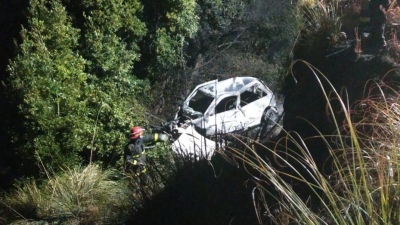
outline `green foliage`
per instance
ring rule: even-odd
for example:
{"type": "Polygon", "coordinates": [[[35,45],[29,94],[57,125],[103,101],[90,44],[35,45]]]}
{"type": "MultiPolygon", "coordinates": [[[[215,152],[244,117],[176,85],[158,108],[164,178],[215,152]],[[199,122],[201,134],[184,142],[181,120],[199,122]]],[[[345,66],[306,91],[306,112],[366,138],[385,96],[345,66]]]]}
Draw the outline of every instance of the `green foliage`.
{"type": "Polygon", "coordinates": [[[334,47],[340,43],[339,38],[342,25],[342,13],[338,3],[341,1],[335,0],[313,1],[304,0],[298,2],[299,13],[298,15],[303,19],[304,23],[302,29],[302,33],[298,44],[299,52],[303,52],[304,55],[308,54],[311,49],[324,49],[324,51],[319,51],[323,54],[330,48],[334,47]]]}
{"type": "Polygon", "coordinates": [[[251,1],[231,0],[218,0],[214,1],[210,0],[198,0],[199,8],[200,19],[201,25],[203,29],[207,27],[211,28],[210,32],[211,31],[228,31],[245,19],[245,12],[247,7],[251,1]]]}
{"type": "Polygon", "coordinates": [[[137,44],[146,31],[144,24],[137,18],[142,6],[136,1],[83,1],[86,12],[83,31],[73,27],[72,20],[59,0],[31,0],[29,26],[21,32],[22,41],[19,54],[9,65],[11,88],[16,95],[16,101],[20,102],[20,112],[24,117],[23,121],[25,130],[20,133],[19,140],[22,144],[18,152],[31,161],[34,155],[44,164],[56,170],[60,167],[74,165],[83,161],[79,155],[87,155],[86,160],[98,159],[112,164],[122,153],[126,138],[125,134],[132,125],[145,123],[143,103],[148,99],[143,98],[148,89],[148,83],[137,79],[132,73],[132,64],[141,57],[137,44]]]}
{"type": "Polygon", "coordinates": [[[84,47],[83,51],[86,58],[91,62],[90,67],[90,71],[96,74],[98,77],[103,75],[108,76],[118,75],[127,76],[130,72],[134,61],[139,60],[140,55],[137,43],[146,32],[145,24],[138,18],[142,9],[140,3],[136,0],[125,1],[121,0],[115,1],[99,1],[87,0],[82,2],[86,12],[85,15],[86,22],[84,32],[84,47]]]}
{"type": "Polygon", "coordinates": [[[25,133],[21,137],[26,143],[21,150],[21,154],[25,154],[28,158],[36,154],[49,164],[58,165],[63,165],[77,162],[76,151],[82,148],[85,144],[89,144],[88,136],[92,131],[83,125],[94,123],[87,117],[88,111],[87,101],[85,97],[90,89],[86,82],[91,76],[84,71],[87,61],[77,54],[79,31],[71,26],[71,20],[66,14],[64,8],[59,1],[53,1],[31,0],[29,28],[23,29],[21,34],[23,42],[20,46],[20,53],[9,65],[12,87],[19,96],[20,103],[19,107],[21,114],[25,116],[25,121],[21,121],[25,127],[25,133]]]}
{"type": "Polygon", "coordinates": [[[154,146],[145,146],[150,148],[146,149],[147,161],[147,173],[149,180],[149,182],[144,189],[140,181],[136,176],[132,177],[131,181],[132,187],[141,190],[135,197],[137,205],[144,205],[147,203],[146,200],[151,199],[162,193],[165,189],[164,188],[169,185],[173,185],[173,180],[176,176],[177,167],[178,167],[177,161],[183,157],[179,155],[172,153],[170,143],[157,142],[154,146]]]}
{"type": "Polygon", "coordinates": [[[19,185],[14,192],[6,195],[2,203],[7,206],[9,213],[7,219],[11,222],[17,218],[23,219],[50,220],[60,223],[77,224],[119,224],[123,222],[129,214],[131,208],[133,203],[131,199],[133,193],[129,190],[127,181],[121,180],[112,180],[119,174],[113,170],[102,170],[98,165],[90,165],[84,168],[76,167],[78,168],[68,169],[59,174],[50,177],[39,186],[34,180],[27,180],[19,185]]]}
{"type": "Polygon", "coordinates": [[[140,57],[139,49],[137,44],[146,32],[145,24],[138,19],[142,8],[139,2],[134,0],[130,1],[82,1],[86,12],[85,16],[86,22],[84,32],[82,55],[89,60],[88,71],[96,78],[88,81],[95,88],[88,98],[89,103],[92,107],[91,115],[96,116],[96,125],[97,136],[101,140],[95,140],[89,148],[95,150],[100,157],[104,157],[111,158],[112,150],[122,153],[123,146],[126,141],[125,133],[131,126],[145,123],[143,105],[148,99],[144,98],[148,89],[148,83],[140,80],[135,77],[132,72],[132,67],[135,61],[138,61],[140,57]]]}
{"type": "Polygon", "coordinates": [[[198,27],[198,17],[195,12],[196,6],[196,1],[190,0],[177,0],[166,3],[171,7],[166,13],[166,17],[168,20],[168,26],[170,31],[178,36],[191,38],[194,36],[197,31],[198,27]]]}
{"type": "Polygon", "coordinates": [[[198,29],[198,22],[199,18],[195,12],[196,4],[195,0],[172,0],[165,3],[168,8],[164,9],[166,21],[161,27],[156,29],[155,45],[157,60],[163,70],[172,66],[179,66],[183,59],[182,51],[186,40],[193,37],[196,33],[198,29]]]}
{"type": "Polygon", "coordinates": [[[152,80],[157,80],[159,77],[159,73],[163,73],[167,70],[182,67],[182,63],[184,60],[184,48],[187,44],[189,40],[195,36],[198,30],[198,25],[199,17],[196,13],[196,9],[197,5],[195,0],[154,0],[150,1],[143,1],[144,9],[144,17],[149,31],[143,43],[142,50],[145,60],[143,62],[145,67],[144,71],[149,74],[152,80]]]}

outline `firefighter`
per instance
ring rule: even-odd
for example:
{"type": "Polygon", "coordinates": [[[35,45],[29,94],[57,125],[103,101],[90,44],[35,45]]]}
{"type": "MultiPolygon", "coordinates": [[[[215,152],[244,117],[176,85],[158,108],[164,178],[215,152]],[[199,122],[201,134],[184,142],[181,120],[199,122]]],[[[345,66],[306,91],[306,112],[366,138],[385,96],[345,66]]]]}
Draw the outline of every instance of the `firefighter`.
{"type": "Polygon", "coordinates": [[[147,184],[149,179],[147,173],[146,162],[146,155],[145,148],[144,144],[151,143],[161,142],[165,142],[169,140],[169,135],[156,133],[152,134],[148,134],[144,135],[145,128],[144,130],[141,126],[136,126],[131,129],[128,142],[126,146],[124,154],[125,156],[125,171],[139,177],[141,184],[147,184]]]}

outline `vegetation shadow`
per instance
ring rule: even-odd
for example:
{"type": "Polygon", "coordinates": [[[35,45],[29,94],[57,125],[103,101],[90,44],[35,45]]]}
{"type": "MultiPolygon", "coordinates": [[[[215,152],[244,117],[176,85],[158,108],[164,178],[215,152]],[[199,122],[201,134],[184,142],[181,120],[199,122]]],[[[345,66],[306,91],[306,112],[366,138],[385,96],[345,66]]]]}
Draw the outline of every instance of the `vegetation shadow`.
{"type": "Polygon", "coordinates": [[[216,155],[211,161],[204,160],[196,162],[184,162],[182,166],[177,170],[173,178],[160,193],[145,202],[143,205],[126,224],[154,224],[152,225],[163,224],[177,225],[184,224],[206,224],[210,225],[225,224],[258,224],[255,213],[251,192],[254,185],[249,179],[249,174],[241,167],[231,164],[220,156],[216,155]]]}

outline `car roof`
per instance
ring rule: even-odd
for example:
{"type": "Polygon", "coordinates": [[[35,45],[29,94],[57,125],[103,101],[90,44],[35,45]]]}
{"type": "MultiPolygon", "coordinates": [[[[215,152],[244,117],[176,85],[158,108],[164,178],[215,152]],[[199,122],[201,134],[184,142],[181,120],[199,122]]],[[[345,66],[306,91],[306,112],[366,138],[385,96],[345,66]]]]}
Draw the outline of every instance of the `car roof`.
{"type": "Polygon", "coordinates": [[[220,81],[216,80],[207,82],[197,86],[198,90],[199,90],[211,96],[218,96],[230,93],[235,93],[243,91],[241,90],[247,88],[248,88],[248,84],[255,83],[261,83],[257,78],[251,77],[234,77],[232,78],[227,79],[220,81]]]}

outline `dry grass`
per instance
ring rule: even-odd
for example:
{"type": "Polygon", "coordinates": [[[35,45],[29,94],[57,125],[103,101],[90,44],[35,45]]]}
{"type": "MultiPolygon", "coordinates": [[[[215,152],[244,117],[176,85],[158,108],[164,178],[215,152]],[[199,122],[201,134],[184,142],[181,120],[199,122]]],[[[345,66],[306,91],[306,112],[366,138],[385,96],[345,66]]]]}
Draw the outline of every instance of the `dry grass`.
{"type": "Polygon", "coordinates": [[[12,193],[5,196],[3,203],[9,210],[10,221],[20,218],[26,221],[31,220],[41,220],[61,222],[68,224],[115,224],[122,223],[124,219],[132,210],[132,194],[125,181],[111,179],[117,175],[116,171],[110,170],[101,170],[100,166],[90,165],[84,168],[77,168],[66,170],[62,173],[50,177],[39,186],[34,180],[24,182],[12,193]]]}
{"type": "MultiPolygon", "coordinates": [[[[320,133],[319,139],[323,141],[330,154],[333,174],[324,174],[319,168],[306,144],[305,140],[295,132],[289,132],[272,147],[264,146],[261,151],[243,142],[246,146],[245,150],[232,148],[231,152],[239,161],[243,161],[245,166],[253,177],[257,185],[254,191],[254,201],[260,224],[265,224],[266,218],[274,224],[353,224],[357,225],[372,224],[400,224],[399,208],[400,204],[400,168],[398,151],[400,139],[399,133],[400,117],[399,93],[394,89],[382,83],[375,83],[367,92],[366,98],[350,108],[330,84],[335,99],[341,104],[344,121],[339,121],[335,116],[333,120],[337,130],[336,134],[327,136],[320,133]],[[309,190],[309,194],[314,197],[312,201],[295,191],[292,183],[300,183],[309,190]],[[274,160],[265,157],[267,153],[273,156],[274,160]]],[[[332,115],[335,115],[330,103],[332,99],[323,87],[322,82],[329,82],[320,72],[305,62],[314,73],[317,80],[320,84],[332,115]]]]}
{"type": "Polygon", "coordinates": [[[393,1],[389,7],[386,12],[386,16],[388,23],[393,24],[400,24],[400,7],[397,3],[397,1],[393,1]]]}

